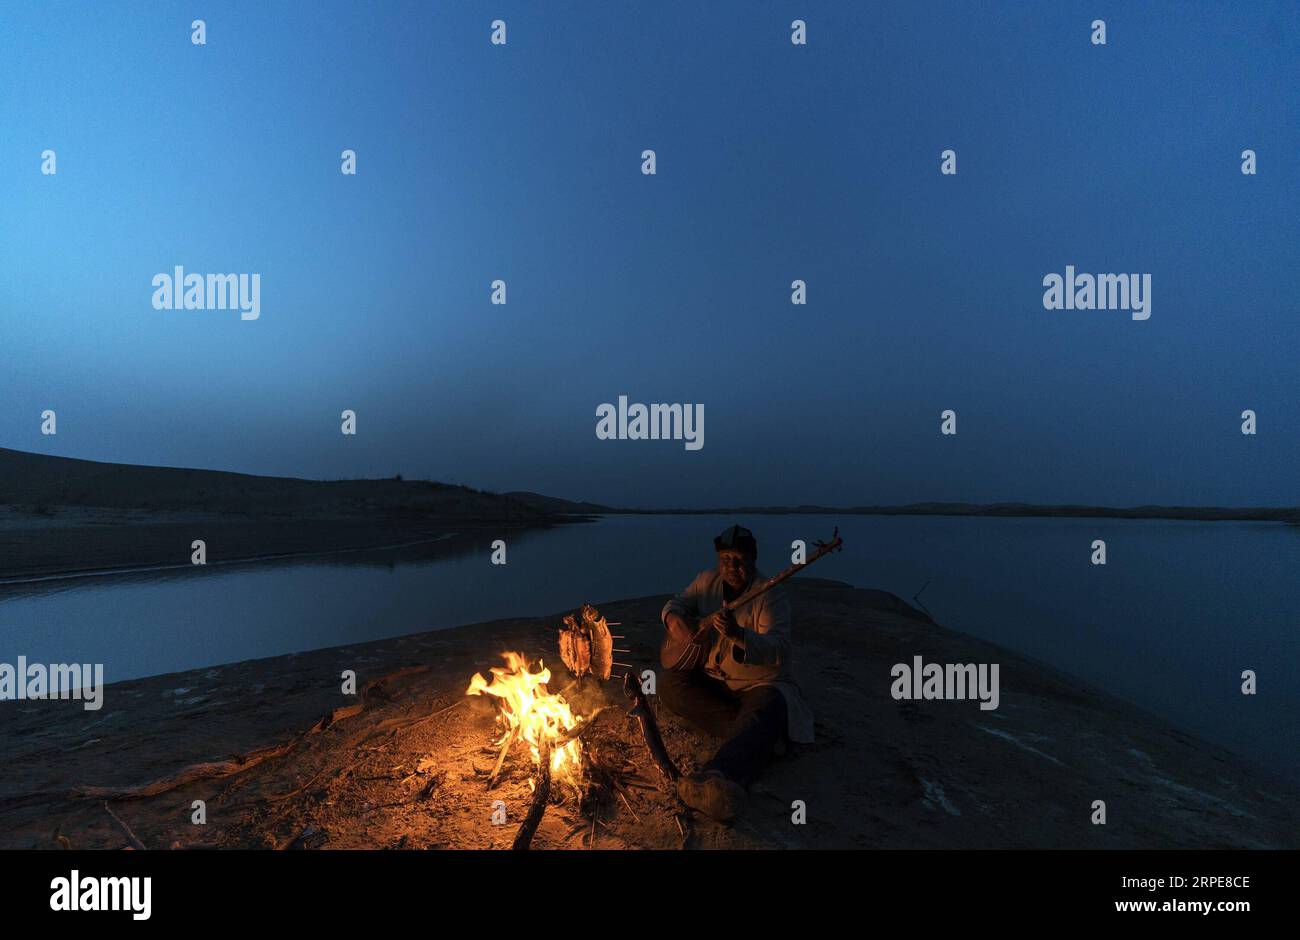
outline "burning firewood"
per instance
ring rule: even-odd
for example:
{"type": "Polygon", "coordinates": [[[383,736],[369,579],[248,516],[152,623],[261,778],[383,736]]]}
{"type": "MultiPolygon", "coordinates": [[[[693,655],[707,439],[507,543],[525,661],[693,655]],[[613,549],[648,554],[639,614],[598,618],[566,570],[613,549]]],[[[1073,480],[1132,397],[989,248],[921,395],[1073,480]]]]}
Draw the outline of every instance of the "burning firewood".
{"type": "Polygon", "coordinates": [[[526,658],[520,653],[509,652],[503,654],[507,667],[492,667],[492,682],[475,673],[466,694],[471,695],[485,694],[495,697],[500,705],[498,719],[503,731],[501,750],[489,781],[489,789],[495,785],[515,740],[523,739],[536,766],[540,762],[542,745],[546,745],[550,774],[559,782],[581,793],[583,759],[580,738],[584,726],[562,694],[549,692],[547,686],[552,674],[543,664],[537,673],[530,670],[526,658]]]}
{"type": "MultiPolygon", "coordinates": [[[[476,673],[466,694],[492,696],[499,702],[498,724],[501,734],[496,764],[489,777],[488,788],[495,786],[511,752],[519,741],[526,742],[533,766],[531,803],[512,846],[526,850],[531,844],[550,801],[567,802],[584,818],[584,825],[597,823],[600,815],[618,807],[615,802],[620,795],[631,813],[624,792],[635,768],[626,758],[626,744],[611,742],[599,732],[591,733],[602,713],[616,713],[607,706],[598,707],[585,719],[574,714],[563,694],[548,692],[551,672],[539,663],[535,672],[521,653],[505,653],[506,667],[493,667],[491,681],[476,673]]],[[[660,740],[659,748],[668,768],[677,773],[660,740]]],[[[589,623],[604,624],[593,608],[589,623]]],[[[658,739],[657,727],[648,732],[658,739]]]]}
{"type": "Polygon", "coordinates": [[[533,796],[528,812],[516,835],[512,846],[512,850],[527,850],[543,817],[550,798],[551,786],[551,747],[548,739],[543,739],[540,747],[538,765],[533,796]]]}
{"type": "Polygon", "coordinates": [[[501,746],[497,761],[488,779],[487,789],[491,790],[495,788],[506,761],[509,752],[519,737],[520,725],[515,725],[507,734],[505,739],[501,746]]]}

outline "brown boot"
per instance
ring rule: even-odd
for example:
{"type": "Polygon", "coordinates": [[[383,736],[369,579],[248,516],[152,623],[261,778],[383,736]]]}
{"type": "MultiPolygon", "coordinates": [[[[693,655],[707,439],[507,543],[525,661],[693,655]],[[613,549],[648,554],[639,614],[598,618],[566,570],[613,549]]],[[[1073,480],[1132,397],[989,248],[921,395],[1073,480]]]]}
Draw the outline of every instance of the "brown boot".
{"type": "Polygon", "coordinates": [[[677,788],[680,799],[689,806],[722,823],[729,824],[740,815],[748,797],[743,788],[717,770],[683,776],[678,781],[677,788]]]}

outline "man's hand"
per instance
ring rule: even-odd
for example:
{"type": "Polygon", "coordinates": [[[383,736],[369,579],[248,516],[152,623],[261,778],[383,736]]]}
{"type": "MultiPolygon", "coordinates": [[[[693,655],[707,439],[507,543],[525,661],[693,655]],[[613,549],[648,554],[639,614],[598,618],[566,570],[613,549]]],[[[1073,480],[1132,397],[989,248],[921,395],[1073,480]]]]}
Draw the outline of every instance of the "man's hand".
{"type": "Polygon", "coordinates": [[[734,612],[726,608],[721,608],[714,616],[713,626],[723,635],[737,642],[743,641],[744,631],[738,624],[735,618],[734,612]]]}

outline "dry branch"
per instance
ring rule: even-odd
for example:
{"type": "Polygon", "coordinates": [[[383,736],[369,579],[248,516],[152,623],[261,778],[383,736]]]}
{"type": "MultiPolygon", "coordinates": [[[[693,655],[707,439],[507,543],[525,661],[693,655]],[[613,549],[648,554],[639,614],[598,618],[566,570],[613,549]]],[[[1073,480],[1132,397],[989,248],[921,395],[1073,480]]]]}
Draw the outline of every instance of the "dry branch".
{"type": "Polygon", "coordinates": [[[544,739],[540,746],[539,760],[535,788],[529,810],[519,829],[512,845],[512,850],[527,850],[542,819],[549,801],[551,786],[551,777],[550,764],[551,750],[548,742],[544,739]]]}
{"type": "Polygon", "coordinates": [[[336,708],[330,713],[322,717],[309,729],[308,734],[320,733],[338,722],[357,715],[365,709],[367,698],[372,695],[388,700],[392,699],[380,687],[383,683],[399,678],[428,671],[429,665],[403,667],[403,668],[368,681],[359,693],[359,700],[353,704],[336,708]]]}
{"type": "Polygon", "coordinates": [[[200,780],[226,777],[244,771],[265,761],[282,756],[296,748],[300,738],[289,742],[255,749],[243,755],[237,755],[227,760],[194,764],[184,768],[176,773],[142,785],[122,787],[73,787],[67,794],[72,797],[116,801],[139,799],[158,795],[200,780]]]}
{"type": "Polygon", "coordinates": [[[668,753],[657,725],[654,714],[640,686],[629,674],[624,680],[624,692],[634,703],[628,714],[637,718],[646,744],[657,767],[667,782],[674,784],[680,776],[680,772],[668,753]]]}
{"type": "Polygon", "coordinates": [[[263,797],[263,801],[270,802],[289,799],[302,793],[316,781],[324,771],[328,765],[324,765],[314,773],[308,781],[292,791],[282,794],[274,794],[263,797]]]}
{"type": "Polygon", "coordinates": [[[103,806],[105,810],[127,837],[132,847],[139,850],[147,851],[146,847],[125,822],[113,812],[108,803],[104,801],[103,806]]]}
{"type": "Polygon", "coordinates": [[[553,746],[556,750],[561,749],[573,741],[582,738],[593,725],[599,715],[607,710],[609,706],[601,706],[594,711],[591,716],[571,729],[558,736],[553,746]]]}
{"type": "Polygon", "coordinates": [[[431,713],[411,718],[389,718],[379,722],[361,740],[361,744],[391,730],[405,730],[442,715],[463,704],[466,699],[462,698],[449,705],[431,713]]]}

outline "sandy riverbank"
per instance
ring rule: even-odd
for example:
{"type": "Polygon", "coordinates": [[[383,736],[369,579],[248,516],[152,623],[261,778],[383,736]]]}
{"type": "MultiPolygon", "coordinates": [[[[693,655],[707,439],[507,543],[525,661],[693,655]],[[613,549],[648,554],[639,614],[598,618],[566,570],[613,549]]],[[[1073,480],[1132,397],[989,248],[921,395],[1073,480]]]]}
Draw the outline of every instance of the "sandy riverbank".
{"type": "MultiPolygon", "coordinates": [[[[1170,728],[1157,719],[1041,665],[936,625],[889,594],[809,578],[792,581],[801,682],[817,716],[817,743],[781,758],[755,789],[747,817],[731,830],[698,819],[689,834],[691,847],[1109,847],[1300,847],[1300,792],[1234,755],[1170,728]],[[890,668],[919,654],[928,662],[998,662],[1002,699],[997,711],[980,711],[975,701],[898,702],[890,697],[890,668]],[[807,825],[790,824],[793,800],[807,805],[807,825]],[[1092,802],[1106,801],[1107,825],[1091,824],[1092,802]]],[[[125,787],[163,778],[185,766],[296,739],[293,750],[223,779],[201,781],[147,798],[115,801],[112,807],[148,847],[504,848],[509,845],[529,798],[529,768],[516,757],[499,789],[487,791],[484,772],[492,766],[493,705],[463,695],[470,676],[498,663],[497,652],[513,648],[535,654],[553,647],[561,612],[541,618],[501,621],[109,685],[101,712],[86,712],[75,702],[0,702],[0,741],[7,759],[0,794],[0,847],[85,847],[118,848],[126,839],[98,800],[70,796],[76,786],[125,787]],[[428,668],[383,683],[362,711],[298,738],[325,714],[358,702],[339,693],[341,670],[354,669],[361,683],[412,666],[428,668]],[[494,799],[505,801],[510,819],[503,827],[489,822],[494,799]],[[207,801],[207,825],[191,825],[192,801],[207,801]]],[[[682,843],[668,796],[656,789],[637,788],[602,816],[595,830],[595,846],[674,848],[682,843]]],[[[620,621],[637,666],[654,664],[661,597],[601,603],[609,619],[620,621]]],[[[598,745],[637,764],[647,782],[658,780],[632,721],[613,710],[600,720],[598,745]]],[[[534,842],[537,848],[584,847],[592,831],[570,803],[550,807],[534,842]]],[[[703,762],[714,745],[660,710],[667,747],[684,770],[703,762]]],[[[582,712],[623,699],[614,689],[589,682],[570,696],[582,712]]],[[[552,690],[570,681],[556,657],[544,657],[557,673],[552,690]]]]}

